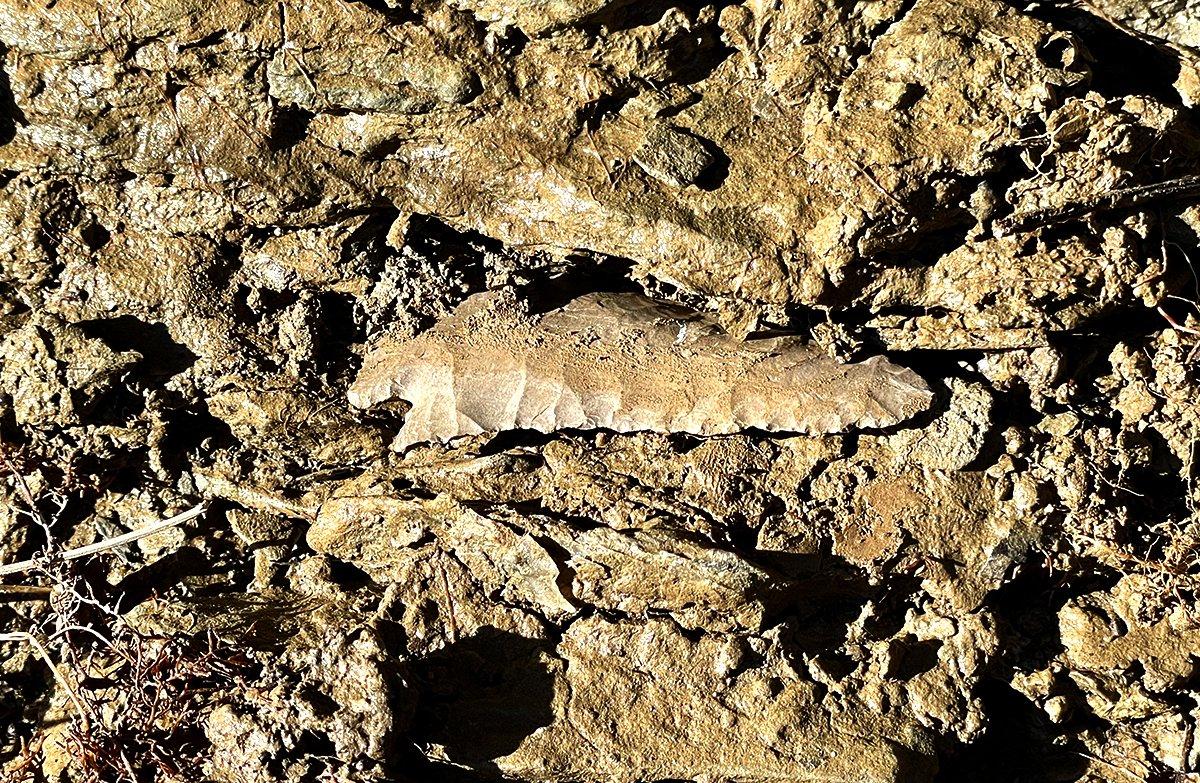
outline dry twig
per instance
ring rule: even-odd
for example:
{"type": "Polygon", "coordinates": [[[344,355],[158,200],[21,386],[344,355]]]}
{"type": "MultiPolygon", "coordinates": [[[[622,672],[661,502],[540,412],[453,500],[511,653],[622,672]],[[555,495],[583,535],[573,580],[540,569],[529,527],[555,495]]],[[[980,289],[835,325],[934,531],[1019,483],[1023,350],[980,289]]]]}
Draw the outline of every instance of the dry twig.
{"type": "Polygon", "coordinates": [[[1191,175],[1166,181],[1111,190],[1064,205],[1016,213],[995,221],[995,231],[998,236],[1004,236],[1064,222],[1096,213],[1127,209],[1162,201],[1200,198],[1200,175],[1191,175]]]}
{"type": "MultiPolygon", "coordinates": [[[[65,560],[77,559],[119,547],[190,520],[202,514],[208,507],[204,504],[200,504],[182,513],[128,533],[88,545],[64,551],[55,555],[65,560]]],[[[37,558],[0,566],[0,576],[25,572],[38,566],[41,560],[37,558]]]]}

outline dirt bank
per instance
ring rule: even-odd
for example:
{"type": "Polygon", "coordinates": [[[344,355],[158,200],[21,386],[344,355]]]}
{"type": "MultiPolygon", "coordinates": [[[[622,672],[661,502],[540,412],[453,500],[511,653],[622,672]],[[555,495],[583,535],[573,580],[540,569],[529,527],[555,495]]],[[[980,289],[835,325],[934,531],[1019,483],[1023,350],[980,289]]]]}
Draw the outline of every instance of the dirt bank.
{"type": "Polygon", "coordinates": [[[0,1],[0,562],[36,561],[0,583],[0,748],[10,781],[725,781],[1169,781],[1200,775],[1198,468],[1200,357],[1200,6],[1190,2],[1007,3],[996,0],[630,2],[626,0],[242,0],[0,1]],[[204,514],[88,558],[62,557],[200,505],[204,514]]]}

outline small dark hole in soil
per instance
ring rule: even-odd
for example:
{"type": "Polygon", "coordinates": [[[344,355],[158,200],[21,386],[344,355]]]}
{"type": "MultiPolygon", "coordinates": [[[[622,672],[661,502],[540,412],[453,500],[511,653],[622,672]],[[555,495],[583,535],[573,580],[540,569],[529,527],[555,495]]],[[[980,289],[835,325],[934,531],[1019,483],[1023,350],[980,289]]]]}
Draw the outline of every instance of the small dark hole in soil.
{"type": "Polygon", "coordinates": [[[191,546],[185,546],[126,576],[111,591],[112,596],[119,596],[121,608],[126,611],[156,595],[168,594],[172,587],[181,583],[185,577],[202,575],[211,572],[211,565],[206,554],[191,546]]]}
{"type": "Polygon", "coordinates": [[[162,442],[161,447],[163,455],[177,455],[181,460],[183,455],[200,451],[203,446],[205,450],[222,448],[234,442],[234,438],[232,432],[227,424],[214,416],[205,408],[201,410],[180,410],[167,417],[166,435],[162,442]]]}
{"type": "Polygon", "coordinates": [[[319,295],[319,311],[321,315],[321,330],[317,363],[320,371],[336,377],[348,377],[357,371],[362,358],[350,347],[366,340],[363,325],[356,319],[354,298],[349,295],[331,292],[319,295]]]}
{"type": "Polygon", "coordinates": [[[397,6],[390,4],[385,0],[348,0],[348,2],[359,4],[374,11],[386,17],[390,24],[399,24],[416,21],[420,21],[420,17],[411,11],[409,2],[397,6]]]}
{"type": "Polygon", "coordinates": [[[908,637],[896,641],[892,644],[890,665],[886,674],[889,679],[907,681],[936,667],[938,662],[938,653],[943,643],[939,640],[930,640],[920,641],[908,637]]]}
{"type": "Polygon", "coordinates": [[[1056,36],[1051,38],[1039,46],[1037,50],[1038,58],[1047,65],[1053,68],[1063,68],[1067,63],[1065,58],[1072,47],[1068,39],[1056,36]]]}
{"type": "Polygon", "coordinates": [[[392,479],[391,485],[394,490],[403,495],[419,499],[431,500],[436,498],[437,494],[426,489],[418,485],[409,479],[402,477],[392,479]]]}
{"type": "MultiPolygon", "coordinates": [[[[319,759],[326,760],[337,759],[337,747],[328,735],[305,729],[299,736],[294,748],[285,756],[273,758],[267,765],[267,769],[278,780],[288,780],[285,767],[285,762],[293,762],[297,759],[319,759]]],[[[304,778],[316,780],[320,778],[304,778]]]]}
{"type": "Polygon", "coordinates": [[[413,726],[416,743],[433,742],[442,745],[451,762],[468,764],[498,772],[492,760],[513,752],[526,737],[553,721],[554,676],[548,668],[543,653],[549,643],[486,627],[473,636],[450,645],[410,665],[419,696],[413,726]]]}
{"type": "Polygon", "coordinates": [[[115,351],[136,351],[144,357],[137,370],[143,377],[159,379],[171,377],[189,369],[199,357],[183,344],[174,340],[165,324],[148,322],[131,315],[125,315],[114,318],[82,322],[79,327],[89,336],[98,338],[115,351]]]}
{"type": "Polygon", "coordinates": [[[309,125],[315,115],[311,112],[295,106],[277,108],[272,118],[270,137],[268,141],[268,149],[274,152],[290,149],[299,143],[307,136],[309,125]]]}
{"type": "Polygon", "coordinates": [[[95,400],[88,413],[87,419],[89,424],[121,426],[127,424],[145,409],[145,399],[124,385],[118,384],[102,396],[95,400]]]}
{"type": "Polygon", "coordinates": [[[331,581],[351,590],[367,586],[372,583],[370,576],[360,568],[350,563],[334,558],[329,559],[331,581]]]}
{"type": "Polygon", "coordinates": [[[688,133],[699,140],[701,144],[709,153],[713,157],[713,161],[696,182],[696,186],[705,191],[714,191],[722,185],[728,176],[732,162],[731,158],[714,142],[708,139],[688,133]]]}
{"type": "Polygon", "coordinates": [[[340,709],[340,705],[333,698],[314,687],[309,685],[300,689],[297,695],[312,706],[314,714],[320,717],[326,717],[334,714],[340,709]]]}
{"type": "MultiPolygon", "coordinates": [[[[27,120],[16,103],[10,85],[8,76],[4,69],[0,69],[0,145],[6,144],[14,138],[18,126],[27,124],[27,120]]],[[[8,53],[8,48],[0,44],[0,59],[8,53]]]]}
{"type": "Polygon", "coordinates": [[[93,222],[88,224],[81,229],[81,237],[85,244],[93,251],[98,250],[108,243],[111,237],[111,233],[102,225],[98,223],[93,222]]]}
{"type": "MultiPolygon", "coordinates": [[[[1180,72],[1180,63],[1166,52],[1119,29],[1107,21],[1090,13],[1086,9],[1057,3],[1033,4],[1014,2],[1010,4],[1073,34],[1090,54],[1092,75],[1086,86],[1110,99],[1121,99],[1129,95],[1149,95],[1170,105],[1180,104],[1179,96],[1172,87],[1180,72]],[[1129,67],[1134,62],[1138,67],[1129,67]]],[[[1065,45],[1056,42],[1043,46],[1038,55],[1049,65],[1061,68],[1065,45]]]]}
{"type": "Polygon", "coordinates": [[[842,680],[849,676],[857,669],[858,665],[850,656],[834,652],[820,655],[816,660],[826,674],[835,680],[842,680]]]}
{"type": "Polygon", "coordinates": [[[1122,578],[1118,572],[1097,563],[1088,568],[1081,565],[1068,573],[1053,572],[1042,566],[1034,555],[1005,585],[990,594],[986,602],[1001,620],[998,629],[1007,658],[1023,670],[1031,671],[1043,668],[1063,650],[1059,629],[1058,610],[1071,599],[1091,592],[1111,589],[1122,578]]]}
{"type": "Polygon", "coordinates": [[[1076,741],[1055,745],[1055,728],[1033,702],[1005,683],[994,681],[983,682],[977,693],[984,703],[984,711],[989,717],[988,728],[979,740],[943,754],[935,782],[940,783],[1011,783],[1015,781],[1070,781],[1079,779],[1088,766],[1081,742],[1076,741]]]}

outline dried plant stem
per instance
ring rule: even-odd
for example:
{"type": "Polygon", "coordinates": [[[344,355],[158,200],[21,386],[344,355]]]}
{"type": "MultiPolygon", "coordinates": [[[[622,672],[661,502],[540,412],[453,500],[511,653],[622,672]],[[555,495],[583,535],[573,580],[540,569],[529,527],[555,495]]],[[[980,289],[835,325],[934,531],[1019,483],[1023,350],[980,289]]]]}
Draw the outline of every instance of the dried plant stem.
{"type": "Polygon", "coordinates": [[[1165,319],[1172,328],[1183,333],[1200,336],[1200,330],[1195,329],[1181,324],[1175,319],[1162,307],[1158,305],[1157,310],[1161,316],[1165,319]]]}
{"type": "MultiPolygon", "coordinates": [[[[182,513],[128,533],[88,545],[61,552],[58,556],[64,559],[74,559],[88,556],[119,547],[190,520],[202,514],[208,506],[202,503],[182,513]]],[[[0,566],[0,576],[24,572],[33,568],[40,562],[34,559],[0,566]]]]}
{"type": "Polygon", "coordinates": [[[50,587],[29,585],[6,585],[0,585],[0,603],[8,603],[28,601],[43,601],[49,598],[51,591],[50,587]]]}
{"type": "Polygon", "coordinates": [[[61,672],[52,659],[46,649],[35,636],[27,632],[8,632],[0,634],[0,641],[17,642],[23,642],[29,644],[50,669],[56,680],[64,689],[71,700],[80,717],[82,727],[86,730],[90,724],[88,713],[74,687],[61,672]]]}
{"type": "Polygon", "coordinates": [[[1063,205],[1020,212],[997,220],[995,226],[998,237],[1013,234],[1084,217],[1090,214],[1131,208],[1166,200],[1188,200],[1200,197],[1200,175],[1189,175],[1161,182],[1110,190],[1063,205]]]}

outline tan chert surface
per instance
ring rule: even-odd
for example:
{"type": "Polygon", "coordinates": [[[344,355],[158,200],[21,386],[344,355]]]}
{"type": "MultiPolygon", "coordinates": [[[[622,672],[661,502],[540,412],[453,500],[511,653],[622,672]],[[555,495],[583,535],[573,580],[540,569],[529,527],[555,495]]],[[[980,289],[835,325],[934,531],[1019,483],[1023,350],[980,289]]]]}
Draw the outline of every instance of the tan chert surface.
{"type": "Polygon", "coordinates": [[[915,373],[877,356],[857,364],[841,364],[813,346],[788,337],[739,341],[699,314],[631,294],[590,294],[542,316],[529,316],[501,295],[481,294],[464,302],[452,316],[416,338],[389,341],[373,350],[349,393],[351,402],[362,409],[397,399],[412,404],[394,448],[508,429],[558,430],[603,428],[621,432],[649,431],[717,435],[752,429],[786,433],[831,433],[893,426],[928,408],[934,395],[915,373]]]}

